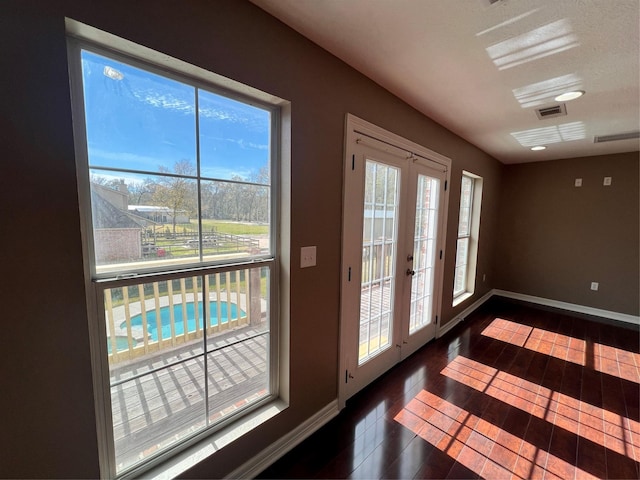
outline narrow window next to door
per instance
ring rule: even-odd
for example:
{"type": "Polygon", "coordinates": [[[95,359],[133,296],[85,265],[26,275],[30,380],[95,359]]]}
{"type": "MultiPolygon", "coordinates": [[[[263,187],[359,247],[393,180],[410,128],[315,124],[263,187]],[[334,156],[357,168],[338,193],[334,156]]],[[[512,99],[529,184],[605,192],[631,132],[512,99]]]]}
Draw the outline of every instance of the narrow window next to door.
{"type": "Polygon", "coordinates": [[[476,271],[482,190],[482,178],[469,172],[463,171],[461,186],[461,194],[456,252],[456,259],[453,298],[453,306],[457,305],[473,295],[475,288],[476,271]]]}

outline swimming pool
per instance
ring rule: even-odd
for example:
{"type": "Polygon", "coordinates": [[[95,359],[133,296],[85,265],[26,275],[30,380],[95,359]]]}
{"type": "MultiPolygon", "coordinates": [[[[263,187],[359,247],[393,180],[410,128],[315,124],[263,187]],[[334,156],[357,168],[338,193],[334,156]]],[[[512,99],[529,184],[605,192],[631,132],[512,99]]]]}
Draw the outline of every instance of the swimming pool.
{"type": "MultiPolygon", "coordinates": [[[[232,303],[211,301],[210,306],[211,317],[210,325],[226,324],[230,320],[236,319],[247,314],[232,303]],[[218,313],[220,313],[220,317],[218,320],[218,313]]],[[[171,317],[170,312],[171,306],[160,307],[160,313],[161,335],[162,340],[166,340],[171,338],[171,317]]],[[[173,309],[175,336],[185,334],[185,320],[183,317],[183,304],[174,304],[173,309]]],[[[158,325],[156,311],[155,309],[146,312],[148,331],[151,340],[158,341],[158,325]]],[[[195,307],[193,302],[185,303],[186,309],[186,332],[196,332],[195,307]]],[[[131,327],[142,327],[142,314],[131,316],[131,327]]],[[[198,327],[202,330],[203,320],[203,302],[198,302],[198,327]]],[[[120,327],[126,330],[126,322],[123,322],[120,327]]]]}
{"type": "MultiPolygon", "coordinates": [[[[124,350],[128,350],[129,346],[129,342],[127,336],[116,336],[115,338],[116,348],[116,352],[120,352],[124,350]]],[[[112,341],[111,337],[107,337],[107,346],[108,354],[112,354],[112,341]]],[[[133,347],[135,347],[137,343],[135,339],[131,339],[133,347]]]]}

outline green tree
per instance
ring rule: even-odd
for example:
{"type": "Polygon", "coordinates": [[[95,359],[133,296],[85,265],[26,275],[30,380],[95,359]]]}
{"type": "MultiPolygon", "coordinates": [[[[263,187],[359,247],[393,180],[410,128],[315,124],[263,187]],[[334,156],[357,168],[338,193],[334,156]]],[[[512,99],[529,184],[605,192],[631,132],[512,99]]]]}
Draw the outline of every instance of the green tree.
{"type": "Polygon", "coordinates": [[[188,217],[193,215],[197,208],[196,191],[195,180],[184,177],[194,176],[195,172],[195,166],[188,160],[180,160],[175,163],[172,172],[167,168],[162,166],[158,169],[164,174],[155,182],[153,190],[152,199],[156,205],[168,207],[172,215],[172,228],[174,235],[176,232],[177,215],[184,212],[188,217]]]}

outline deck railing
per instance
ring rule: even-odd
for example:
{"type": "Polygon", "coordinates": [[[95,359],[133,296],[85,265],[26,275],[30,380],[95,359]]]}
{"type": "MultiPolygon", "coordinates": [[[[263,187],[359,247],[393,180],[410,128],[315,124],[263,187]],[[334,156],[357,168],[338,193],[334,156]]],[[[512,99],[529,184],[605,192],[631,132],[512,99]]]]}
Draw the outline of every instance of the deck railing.
{"type": "Polygon", "coordinates": [[[106,328],[109,363],[114,364],[134,359],[157,352],[193,342],[204,337],[206,332],[207,337],[260,321],[262,314],[260,295],[261,280],[259,268],[249,268],[202,276],[186,277],[173,280],[113,288],[104,290],[106,328]],[[203,303],[203,291],[208,298],[203,303]]]}

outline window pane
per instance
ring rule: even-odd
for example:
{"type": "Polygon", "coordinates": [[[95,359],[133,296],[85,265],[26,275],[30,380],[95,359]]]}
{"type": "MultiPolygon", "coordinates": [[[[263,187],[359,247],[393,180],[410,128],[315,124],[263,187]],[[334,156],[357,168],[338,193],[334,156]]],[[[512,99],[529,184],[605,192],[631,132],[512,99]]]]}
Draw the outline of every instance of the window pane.
{"type": "Polygon", "coordinates": [[[463,293],[466,289],[466,277],[468,258],[469,238],[462,238],[457,240],[456,259],[454,290],[454,296],[458,294],[463,293]]]}
{"type": "Polygon", "coordinates": [[[183,160],[194,162],[196,157],[195,114],[195,88],[179,82],[88,51],[83,50],[81,54],[89,165],[156,172],[161,168],[170,170],[176,162],[183,160]]]}
{"type": "Polygon", "coordinates": [[[201,175],[206,178],[242,181],[256,183],[269,184],[270,160],[270,130],[271,116],[269,111],[239,102],[207,91],[199,90],[199,115],[201,166],[201,175]]]}
{"type": "Polygon", "coordinates": [[[454,297],[465,292],[466,288],[466,266],[456,267],[455,271],[454,292],[454,297]]]}
{"type": "Polygon", "coordinates": [[[187,277],[104,289],[105,313],[117,463],[120,471],[153,454],[162,450],[192,433],[215,423],[270,395],[269,357],[269,267],[239,269],[201,276],[187,277]],[[208,397],[205,391],[204,371],[208,372],[208,397]]]}
{"type": "Polygon", "coordinates": [[[202,282],[200,277],[186,277],[166,281],[131,285],[104,290],[108,357],[110,369],[111,395],[116,462],[120,471],[166,448],[200,428],[205,427],[206,413],[205,395],[202,297],[202,282]]]}
{"type": "Polygon", "coordinates": [[[439,180],[422,175],[418,175],[414,245],[413,262],[412,267],[415,272],[411,282],[411,297],[409,331],[410,335],[431,323],[433,307],[432,297],[433,293],[432,288],[435,271],[435,261],[437,212],[439,189],[439,180]]]}
{"type": "Polygon", "coordinates": [[[206,426],[204,377],[204,357],[200,356],[170,367],[164,368],[112,387],[111,395],[116,463],[116,469],[118,473],[149,458],[201,430],[206,426]]]}
{"type": "Polygon", "coordinates": [[[216,350],[208,355],[209,381],[209,420],[213,423],[218,422],[269,395],[268,355],[269,345],[269,336],[265,334],[216,350]]]}
{"type": "Polygon", "coordinates": [[[468,236],[470,232],[471,214],[472,202],[473,180],[466,176],[462,177],[461,195],[459,217],[459,221],[458,236],[468,236]]]}
{"type": "Polygon", "coordinates": [[[461,197],[461,207],[469,209],[471,207],[472,199],[471,197],[473,184],[473,179],[467,176],[462,176],[461,197]]]}
{"type": "Polygon", "coordinates": [[[197,188],[195,180],[179,177],[152,175],[146,176],[91,169],[91,193],[93,233],[97,272],[126,270],[141,267],[195,262],[200,260],[199,251],[199,234],[197,216],[197,188]]]}
{"type": "Polygon", "coordinates": [[[470,233],[470,209],[465,207],[461,207],[460,211],[459,220],[459,225],[458,236],[468,236],[470,233]]]}
{"type": "Polygon", "coordinates": [[[142,373],[146,373],[158,367],[203,353],[204,319],[202,300],[202,279],[198,276],[163,281],[110,288],[104,290],[108,357],[110,366],[112,384],[142,373]]]}
{"type": "Polygon", "coordinates": [[[271,252],[270,243],[270,186],[254,185],[220,181],[202,181],[201,187],[202,209],[202,226],[204,238],[209,240],[204,249],[205,259],[237,258],[239,254],[246,255],[267,254],[271,252]]]}
{"type": "Polygon", "coordinates": [[[394,310],[393,299],[395,268],[395,250],[397,245],[398,195],[399,172],[397,168],[367,160],[365,177],[363,247],[360,311],[359,366],[391,346],[390,319],[394,310]]]}
{"type": "Polygon", "coordinates": [[[467,263],[469,238],[462,238],[457,240],[456,263],[456,267],[465,266],[467,263]]]}
{"type": "Polygon", "coordinates": [[[206,277],[209,294],[209,317],[216,320],[212,322],[210,339],[207,344],[209,404],[208,415],[210,422],[217,422],[229,416],[271,394],[268,359],[269,359],[269,301],[270,273],[267,267],[246,269],[210,275],[206,277]]]}

